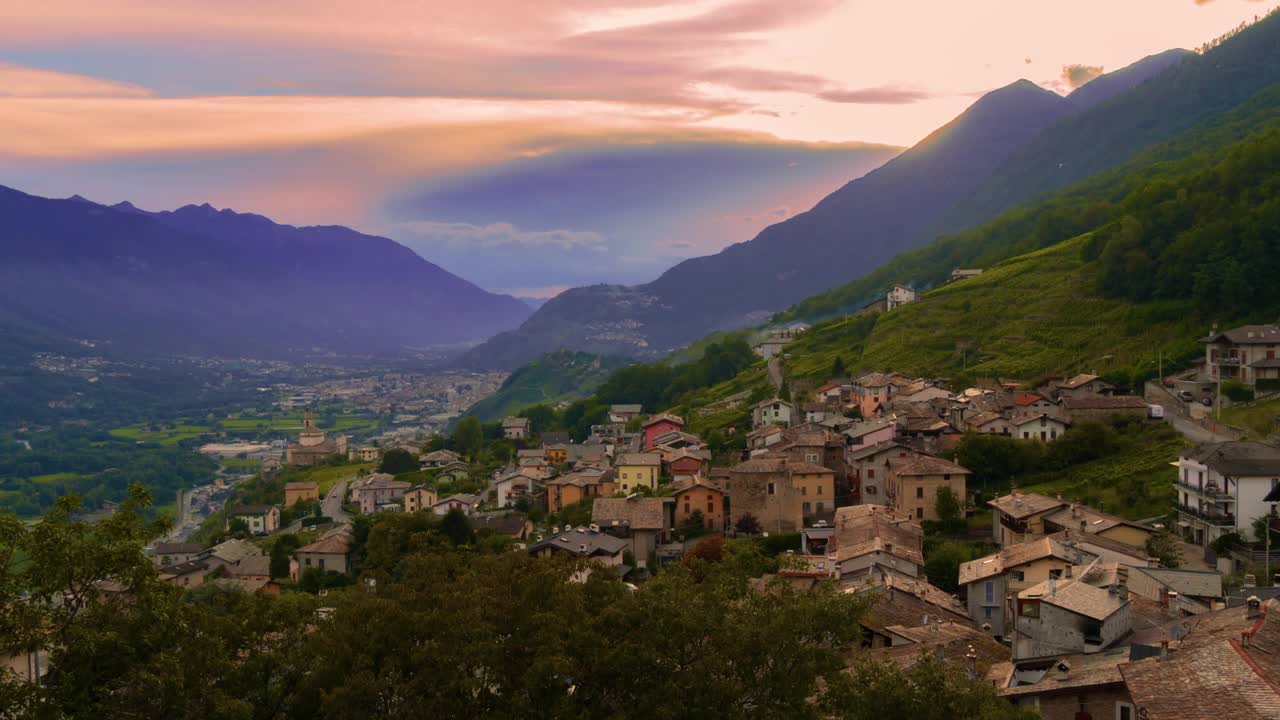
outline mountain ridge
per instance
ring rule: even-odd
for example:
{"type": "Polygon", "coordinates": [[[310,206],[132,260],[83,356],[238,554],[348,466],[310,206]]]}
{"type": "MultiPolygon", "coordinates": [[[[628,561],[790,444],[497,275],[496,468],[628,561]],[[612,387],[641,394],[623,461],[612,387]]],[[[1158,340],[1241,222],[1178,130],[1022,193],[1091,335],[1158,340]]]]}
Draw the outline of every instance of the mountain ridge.
{"type": "Polygon", "coordinates": [[[530,311],[515,298],[489,293],[433,264],[393,240],[338,226],[295,227],[276,223],[264,216],[193,204],[172,211],[148,212],[126,202],[111,207],[76,197],[63,200],[42,198],[0,185],[0,214],[11,228],[1,249],[6,257],[0,303],[9,313],[63,336],[109,341],[117,350],[147,354],[241,354],[273,357],[301,350],[373,354],[397,352],[410,348],[473,341],[521,322],[530,311]],[[199,332],[175,333],[172,328],[186,325],[199,332]]]}

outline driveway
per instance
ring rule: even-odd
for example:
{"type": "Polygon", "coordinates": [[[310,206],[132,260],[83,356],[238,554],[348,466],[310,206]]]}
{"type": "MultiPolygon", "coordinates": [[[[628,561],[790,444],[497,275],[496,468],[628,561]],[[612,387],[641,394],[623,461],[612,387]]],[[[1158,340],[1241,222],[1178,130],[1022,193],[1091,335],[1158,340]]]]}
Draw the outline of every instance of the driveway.
{"type": "Polygon", "coordinates": [[[1216,433],[1198,422],[1175,413],[1166,413],[1166,421],[1188,439],[1196,443],[1220,442],[1236,440],[1236,437],[1216,433]]]}

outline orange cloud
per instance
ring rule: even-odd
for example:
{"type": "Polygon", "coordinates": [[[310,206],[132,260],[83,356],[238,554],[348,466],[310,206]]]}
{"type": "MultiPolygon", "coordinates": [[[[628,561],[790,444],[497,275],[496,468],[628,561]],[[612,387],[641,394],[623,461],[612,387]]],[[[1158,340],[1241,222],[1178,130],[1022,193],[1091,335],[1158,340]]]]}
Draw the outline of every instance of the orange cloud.
{"type": "Polygon", "coordinates": [[[71,97],[125,97],[136,98],[150,96],[150,91],[138,85],[4,63],[0,63],[0,97],[66,98],[71,97]]]}

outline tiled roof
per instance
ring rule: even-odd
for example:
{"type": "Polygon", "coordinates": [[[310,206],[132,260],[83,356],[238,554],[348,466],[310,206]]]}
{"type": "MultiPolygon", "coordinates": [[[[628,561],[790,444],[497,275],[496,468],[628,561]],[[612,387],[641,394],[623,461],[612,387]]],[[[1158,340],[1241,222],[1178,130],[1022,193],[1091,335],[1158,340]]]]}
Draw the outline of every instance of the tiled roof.
{"type": "Polygon", "coordinates": [[[693,476],[675,483],[672,492],[673,497],[696,488],[705,488],[716,492],[723,493],[723,488],[717,483],[701,476],[693,476]]]}
{"type": "Polygon", "coordinates": [[[832,470],[816,464],[804,461],[799,461],[786,457],[761,457],[745,461],[732,467],[730,472],[737,473],[778,473],[789,472],[804,474],[833,474],[832,470]]]}
{"type": "Polygon", "coordinates": [[[329,534],[317,541],[299,548],[296,552],[301,553],[340,554],[345,555],[349,551],[351,536],[344,532],[338,532],[329,534]]]}
{"type": "Polygon", "coordinates": [[[167,555],[196,554],[202,552],[206,547],[200,543],[158,543],[152,547],[152,555],[167,555]]]}
{"type": "Polygon", "coordinates": [[[1129,395],[1104,396],[1100,395],[1092,396],[1070,397],[1063,400],[1064,407],[1069,411],[1074,410],[1101,410],[1146,408],[1148,403],[1141,397],[1129,395]]]}
{"type": "Polygon", "coordinates": [[[1004,416],[1000,413],[992,411],[987,411],[977,414],[968,420],[968,424],[972,427],[981,427],[991,422],[999,420],[1005,420],[1004,416]]]}
{"type": "Polygon", "coordinates": [[[1029,542],[1006,546],[996,553],[964,563],[960,566],[959,577],[959,584],[964,585],[980,580],[999,575],[1033,561],[1051,557],[1070,562],[1076,558],[1076,551],[1069,548],[1054,538],[1045,537],[1029,542]]]}
{"type": "Polygon", "coordinates": [[[592,509],[592,522],[603,527],[626,524],[631,530],[660,530],[664,528],[664,498],[630,497],[626,498],[595,498],[592,509]]]}
{"type": "Polygon", "coordinates": [[[1041,513],[1068,504],[1062,500],[1035,493],[1021,493],[1016,491],[1008,495],[997,498],[987,503],[1013,519],[1020,519],[1041,513]]]}
{"type": "Polygon", "coordinates": [[[565,552],[578,557],[589,557],[595,555],[617,555],[629,545],[629,541],[600,532],[596,532],[585,528],[570,528],[529,546],[528,551],[534,553],[548,548],[558,552],[565,552]]]}
{"type": "Polygon", "coordinates": [[[301,481],[297,482],[291,482],[285,483],[284,490],[306,490],[318,488],[318,483],[315,481],[301,481]]]}
{"type": "Polygon", "coordinates": [[[1111,515],[1084,505],[1074,504],[1074,507],[1064,507],[1045,516],[1045,520],[1056,525],[1073,530],[1079,530],[1081,521],[1085,522],[1085,532],[1094,534],[1103,532],[1119,526],[1125,526],[1143,530],[1154,533],[1154,528],[1111,515]]]}
{"type": "Polygon", "coordinates": [[[1276,690],[1274,673],[1268,672],[1236,641],[1221,639],[1192,649],[1185,646],[1168,658],[1150,658],[1120,666],[1120,671],[1132,698],[1146,720],[1273,720],[1280,711],[1280,694],[1276,690]]]}
{"type": "Polygon", "coordinates": [[[971,474],[971,472],[961,466],[943,459],[927,455],[921,455],[892,470],[898,476],[919,476],[953,474],[971,474]]]}
{"type": "Polygon", "coordinates": [[[615,466],[661,466],[661,456],[657,453],[627,453],[619,455],[615,462],[615,466]]]}
{"type": "Polygon", "coordinates": [[[242,540],[231,539],[217,545],[209,549],[211,555],[225,562],[235,564],[247,557],[264,554],[262,550],[255,545],[242,540]]]}
{"type": "Polygon", "coordinates": [[[1018,406],[1029,406],[1039,401],[1045,400],[1044,396],[1038,393],[1023,392],[1015,394],[1013,400],[1014,404],[1018,406]]]}
{"type": "Polygon", "coordinates": [[[1091,688],[1119,685],[1124,682],[1119,666],[1129,661],[1129,648],[1120,648],[1093,654],[1077,654],[1009,663],[1004,666],[995,666],[988,674],[988,680],[994,675],[1000,676],[1003,681],[997,689],[1000,695],[1007,697],[1018,697],[1031,696],[1091,688]],[[1006,685],[1015,668],[1047,669],[1042,678],[1036,682],[1016,685],[1010,688],[1006,685]],[[1065,674],[1058,671],[1057,666],[1064,661],[1070,668],[1065,674]]]}
{"type": "Polygon", "coordinates": [[[1065,389],[1074,389],[1099,379],[1099,376],[1091,374],[1080,374],[1058,384],[1058,387],[1065,389]]]}
{"type": "Polygon", "coordinates": [[[239,516],[252,516],[268,514],[274,507],[273,505],[259,504],[261,505],[238,505],[229,513],[232,517],[239,516]]]}
{"type": "Polygon", "coordinates": [[[649,418],[643,424],[644,428],[665,420],[683,426],[685,421],[679,416],[668,413],[662,413],[649,418]]]}
{"type": "Polygon", "coordinates": [[[859,505],[836,509],[834,520],[835,532],[833,549],[840,561],[872,552],[883,551],[917,564],[923,564],[922,545],[923,530],[905,517],[895,515],[890,508],[876,505],[859,505]]]}
{"type": "Polygon", "coordinates": [[[1181,457],[1204,465],[1225,474],[1236,476],[1248,476],[1271,475],[1280,473],[1280,448],[1256,441],[1205,443],[1182,452],[1181,457]]]}
{"type": "Polygon", "coordinates": [[[1234,344],[1273,344],[1280,343],[1280,325],[1270,324],[1266,325],[1247,325],[1216,333],[1204,338],[1201,342],[1215,342],[1221,340],[1228,341],[1234,344]]]}
{"type": "Polygon", "coordinates": [[[1101,621],[1109,617],[1122,608],[1128,602],[1127,598],[1103,588],[1093,587],[1080,579],[1056,581],[1046,580],[1019,593],[1019,599],[1039,599],[1042,603],[1049,604],[1079,615],[1101,621]],[[1051,581],[1056,585],[1051,592],[1050,587],[1051,581]]]}
{"type": "Polygon", "coordinates": [[[507,417],[502,420],[502,426],[505,428],[527,428],[529,424],[529,419],[521,417],[507,417]]]}

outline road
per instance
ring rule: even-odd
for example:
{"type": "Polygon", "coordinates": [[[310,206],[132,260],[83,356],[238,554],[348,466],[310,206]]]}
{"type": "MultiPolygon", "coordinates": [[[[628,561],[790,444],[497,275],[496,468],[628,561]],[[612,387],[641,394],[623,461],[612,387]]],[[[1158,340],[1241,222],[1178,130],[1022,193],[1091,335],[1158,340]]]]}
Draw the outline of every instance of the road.
{"type": "Polygon", "coordinates": [[[336,525],[350,522],[351,518],[350,514],[343,509],[343,502],[345,498],[347,484],[347,480],[340,480],[331,488],[329,492],[322,500],[322,513],[333,520],[336,525]]]}
{"type": "Polygon", "coordinates": [[[780,358],[774,357],[769,359],[767,364],[769,380],[776,389],[780,389],[784,381],[780,358]]]}
{"type": "Polygon", "coordinates": [[[1176,413],[1166,413],[1166,421],[1188,439],[1196,443],[1221,442],[1235,440],[1235,437],[1216,433],[1197,422],[1176,413]]]}

